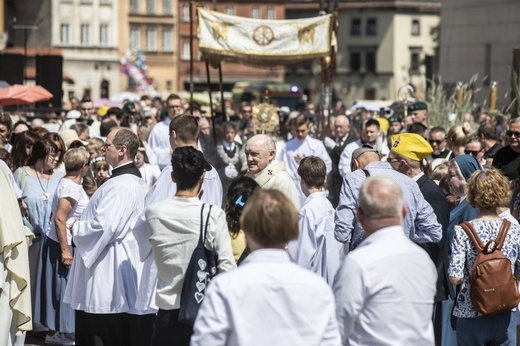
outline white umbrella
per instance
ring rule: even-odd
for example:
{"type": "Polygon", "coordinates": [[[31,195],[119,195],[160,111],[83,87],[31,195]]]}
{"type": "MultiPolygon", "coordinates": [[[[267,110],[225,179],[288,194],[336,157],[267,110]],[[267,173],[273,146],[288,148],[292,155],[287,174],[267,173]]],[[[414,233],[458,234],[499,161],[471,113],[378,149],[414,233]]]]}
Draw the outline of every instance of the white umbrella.
{"type": "Polygon", "coordinates": [[[131,92],[120,92],[122,93],[115,94],[110,97],[110,101],[115,102],[122,103],[128,101],[135,102],[133,101],[138,101],[142,98],[139,94],[131,92]]]}

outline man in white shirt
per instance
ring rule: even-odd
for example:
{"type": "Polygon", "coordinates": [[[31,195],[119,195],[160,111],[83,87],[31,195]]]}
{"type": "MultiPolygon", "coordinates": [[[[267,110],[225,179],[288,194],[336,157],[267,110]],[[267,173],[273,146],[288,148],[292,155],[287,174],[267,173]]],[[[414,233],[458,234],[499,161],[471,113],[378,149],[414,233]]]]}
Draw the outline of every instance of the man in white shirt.
{"type": "MultiPolygon", "coordinates": [[[[153,335],[152,345],[188,345],[192,330],[191,326],[178,321],[182,289],[190,260],[199,240],[201,229],[207,229],[205,248],[215,251],[218,255],[218,271],[228,271],[236,268],[231,246],[231,242],[224,211],[217,206],[204,205],[203,216],[200,211],[204,203],[199,199],[199,195],[205,174],[213,169],[205,160],[203,154],[191,146],[184,146],[175,149],[172,158],[172,170],[171,179],[177,184],[177,191],[173,197],[153,204],[145,210],[148,227],[149,241],[153,250],[153,254],[157,268],[158,277],[155,301],[159,309],[153,335]]],[[[206,281],[199,281],[206,284],[206,281]]]]}
{"type": "Polygon", "coordinates": [[[406,212],[400,187],[393,180],[380,176],[366,178],[360,190],[357,217],[368,237],[355,250],[348,254],[336,277],[333,287],[336,299],[336,314],[342,339],[343,345],[434,345],[433,323],[431,319],[436,288],[436,269],[426,252],[406,237],[403,232],[402,221],[406,212]]]}
{"type": "Polygon", "coordinates": [[[89,133],[90,137],[100,137],[100,126],[102,122],[98,121],[93,102],[89,97],[83,97],[80,104],[80,109],[81,113],[79,118],[71,118],[66,120],[61,127],[60,131],[67,130],[74,124],[81,122],[86,124],[89,128],[89,133]]]}
{"type": "Polygon", "coordinates": [[[301,159],[308,156],[315,156],[321,158],[325,163],[328,175],[332,168],[332,161],[323,143],[319,140],[309,137],[309,120],[305,114],[299,114],[295,120],[295,137],[286,143],[283,147],[278,157],[278,160],[286,163],[286,169],[293,180],[298,193],[300,205],[305,201],[306,197],[304,193],[302,192],[300,184],[300,179],[297,172],[301,159]]]}
{"type": "Polygon", "coordinates": [[[168,115],[164,120],[155,124],[150,133],[148,140],[148,144],[157,157],[157,162],[161,170],[170,165],[171,153],[170,149],[169,136],[170,132],[169,129],[170,121],[183,113],[182,100],[177,94],[170,94],[166,101],[167,105],[168,115]]]}
{"type": "MultiPolygon", "coordinates": [[[[152,250],[148,240],[148,231],[144,211],[132,222],[132,231],[139,244],[139,252],[141,260],[144,261],[145,273],[146,277],[143,280],[143,285],[139,289],[136,306],[140,308],[145,308],[149,306],[155,307],[155,288],[157,280],[157,272],[155,264],[153,260],[152,250]]],[[[183,115],[173,119],[170,123],[170,144],[173,152],[176,148],[189,146],[198,149],[198,144],[199,131],[197,119],[190,115],[183,115]]],[[[172,166],[170,163],[161,173],[157,181],[146,195],[144,204],[145,208],[157,202],[172,198],[176,194],[177,188],[177,184],[171,180],[172,170],[172,166]]],[[[220,206],[223,199],[222,185],[216,169],[212,169],[206,172],[199,197],[204,203],[220,206]]]]}
{"type": "Polygon", "coordinates": [[[322,278],[294,263],[284,249],[285,245],[298,237],[298,220],[295,209],[284,194],[276,190],[257,189],[247,201],[240,221],[250,253],[237,270],[218,275],[209,286],[194,326],[194,334],[191,340],[191,346],[224,345],[245,345],[250,346],[281,345],[288,346],[305,345],[336,346],[340,345],[339,333],[334,311],[334,300],[331,290],[322,278]]]}
{"type": "Polygon", "coordinates": [[[72,231],[76,252],[64,298],[64,302],[70,305],[76,312],[76,345],[94,345],[100,342],[104,345],[136,346],[150,344],[155,314],[155,309],[140,309],[136,307],[137,292],[140,285],[143,272],[143,264],[139,258],[139,249],[130,227],[130,221],[137,217],[144,207],[145,186],[140,174],[133,161],[139,146],[139,139],[131,130],[124,128],[111,130],[105,142],[104,152],[107,163],[113,167],[112,175],[93,195],[80,220],[73,225],[72,231]]]}

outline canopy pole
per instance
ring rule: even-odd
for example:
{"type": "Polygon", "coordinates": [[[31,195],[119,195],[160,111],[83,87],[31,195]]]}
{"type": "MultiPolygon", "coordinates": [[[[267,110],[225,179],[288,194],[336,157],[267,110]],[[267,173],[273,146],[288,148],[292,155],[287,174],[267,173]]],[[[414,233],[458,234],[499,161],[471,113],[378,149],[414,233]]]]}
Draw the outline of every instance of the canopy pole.
{"type": "Polygon", "coordinates": [[[194,18],[193,11],[193,0],[190,0],[190,8],[189,6],[190,14],[190,113],[193,113],[194,105],[193,101],[194,85],[193,75],[194,73],[193,50],[193,21],[194,23],[193,16],[194,18]]]}
{"type": "Polygon", "coordinates": [[[223,113],[224,113],[226,120],[227,121],[229,121],[229,113],[228,115],[225,109],[224,95],[223,91],[223,87],[222,68],[222,64],[219,62],[218,70],[219,74],[219,84],[221,100],[221,108],[223,113]]]}
{"type": "Polygon", "coordinates": [[[211,81],[209,63],[207,59],[205,62],[206,68],[207,84],[207,88],[209,97],[210,109],[210,113],[212,126],[213,138],[214,144],[216,145],[215,121],[213,109],[212,93],[211,86],[211,81]]]}

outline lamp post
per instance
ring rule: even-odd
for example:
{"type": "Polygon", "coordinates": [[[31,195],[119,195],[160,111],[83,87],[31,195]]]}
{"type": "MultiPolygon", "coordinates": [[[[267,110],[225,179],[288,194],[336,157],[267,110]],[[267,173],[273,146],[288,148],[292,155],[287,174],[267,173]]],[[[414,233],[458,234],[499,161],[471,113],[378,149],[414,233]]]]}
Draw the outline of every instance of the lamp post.
{"type": "Polygon", "coordinates": [[[26,78],[27,57],[27,31],[30,30],[34,30],[38,29],[38,25],[13,25],[13,29],[16,30],[23,30],[24,32],[24,53],[23,74],[23,84],[25,84],[26,78]]]}

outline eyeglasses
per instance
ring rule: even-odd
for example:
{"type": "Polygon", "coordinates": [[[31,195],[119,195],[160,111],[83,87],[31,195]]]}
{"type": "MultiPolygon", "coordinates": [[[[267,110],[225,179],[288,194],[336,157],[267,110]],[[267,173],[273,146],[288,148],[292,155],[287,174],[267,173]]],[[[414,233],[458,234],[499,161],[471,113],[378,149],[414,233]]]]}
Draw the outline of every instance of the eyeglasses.
{"type": "Polygon", "coordinates": [[[47,156],[53,159],[58,159],[60,156],[60,154],[52,153],[54,154],[48,154],[47,156]]]}
{"type": "Polygon", "coordinates": [[[508,130],[507,132],[506,130],[506,135],[510,137],[518,137],[516,138],[520,137],[520,132],[517,132],[508,130]]]}
{"type": "Polygon", "coordinates": [[[480,149],[480,151],[472,150],[466,150],[463,152],[467,155],[477,156],[481,151],[480,149]]]}
{"type": "Polygon", "coordinates": [[[399,160],[395,158],[393,158],[387,157],[386,161],[389,163],[396,162],[400,161],[399,160]]]}
{"type": "Polygon", "coordinates": [[[429,142],[430,144],[434,144],[435,142],[435,144],[440,145],[445,139],[436,140],[430,139],[429,138],[429,142]]]}
{"type": "Polygon", "coordinates": [[[104,148],[107,149],[111,146],[113,146],[113,144],[105,142],[103,145],[104,148]]]}

